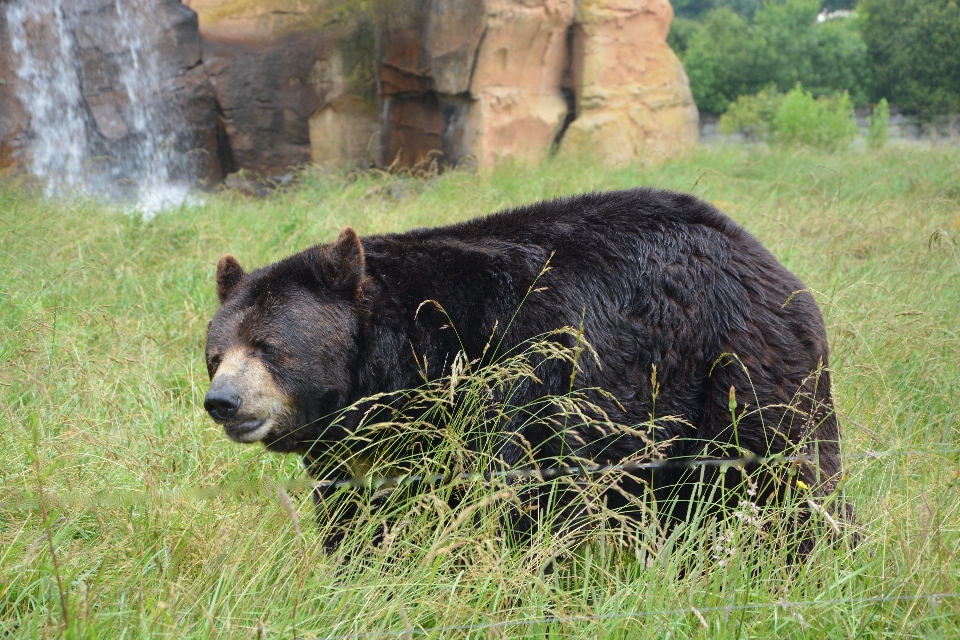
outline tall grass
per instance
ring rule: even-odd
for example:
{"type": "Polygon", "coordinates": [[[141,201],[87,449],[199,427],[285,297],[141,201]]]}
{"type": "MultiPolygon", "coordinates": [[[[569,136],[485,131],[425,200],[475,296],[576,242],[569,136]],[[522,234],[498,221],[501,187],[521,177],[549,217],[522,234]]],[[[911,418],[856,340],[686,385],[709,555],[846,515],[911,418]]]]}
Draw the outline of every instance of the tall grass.
{"type": "Polygon", "coordinates": [[[47,202],[12,184],[0,190],[0,633],[13,637],[335,637],[353,634],[458,636],[744,637],[960,636],[960,597],[923,597],[960,592],[960,419],[960,151],[945,149],[922,151],[893,147],[871,154],[774,149],[702,151],[671,163],[614,170],[557,161],[538,168],[502,167],[489,177],[454,172],[426,180],[376,175],[343,177],[306,171],[299,185],[259,201],[228,192],[208,195],[204,206],[168,212],[149,223],[89,201],[47,202]],[[201,355],[206,323],[216,306],[212,271],[221,253],[232,252],[246,266],[261,265],[314,243],[333,240],[345,224],[364,234],[452,222],[542,198],[639,184],[689,191],[712,201],[755,234],[815,292],[829,326],[835,391],[847,455],[874,450],[879,456],[846,458],[847,497],[856,505],[862,543],[855,549],[822,540],[805,563],[789,564],[774,536],[776,512],[744,510],[721,519],[704,516],[668,532],[646,519],[629,541],[605,522],[584,539],[543,527],[526,545],[507,542],[497,521],[516,504],[509,485],[473,484],[459,507],[450,508],[441,486],[386,505],[395,518],[385,540],[371,546],[384,521],[362,496],[346,543],[331,553],[322,548],[330,521],[315,522],[309,494],[279,489],[273,481],[304,476],[297,460],[230,443],[201,410],[207,382],[201,355]],[[198,501],[190,488],[217,485],[229,488],[198,501]]]}

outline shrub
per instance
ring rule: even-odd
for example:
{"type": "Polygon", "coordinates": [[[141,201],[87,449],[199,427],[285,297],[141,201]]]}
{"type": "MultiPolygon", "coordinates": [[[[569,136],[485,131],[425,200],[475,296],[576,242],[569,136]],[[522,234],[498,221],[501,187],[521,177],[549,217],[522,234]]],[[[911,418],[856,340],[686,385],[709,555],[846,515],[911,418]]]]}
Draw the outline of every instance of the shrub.
{"type": "Polygon", "coordinates": [[[720,131],[727,134],[741,132],[754,139],[767,140],[787,144],[800,144],[823,148],[838,148],[849,144],[856,135],[857,129],[851,101],[848,94],[844,93],[832,97],[824,96],[815,99],[810,91],[805,91],[799,83],[786,95],[777,92],[771,86],[754,95],[739,97],[720,118],[720,131]]]}
{"type": "Polygon", "coordinates": [[[869,148],[874,149],[882,148],[887,142],[889,135],[889,119],[890,113],[888,104],[886,99],[881,98],[871,114],[869,121],[869,127],[866,138],[869,148]]]}
{"type": "Polygon", "coordinates": [[[775,87],[770,86],[753,95],[741,96],[729,106],[728,110],[720,117],[719,128],[722,133],[729,135],[738,132],[742,132],[750,139],[757,139],[764,140],[768,138],[777,112],[784,100],[784,95],[776,91],[775,87]]]}
{"type": "Polygon", "coordinates": [[[785,96],[774,118],[772,139],[783,144],[802,144],[820,148],[837,149],[848,145],[858,133],[852,105],[849,94],[845,93],[833,98],[821,97],[815,100],[811,93],[804,90],[799,84],[785,96]]]}
{"type": "Polygon", "coordinates": [[[928,119],[936,115],[960,112],[960,4],[955,0],[861,0],[857,10],[863,14],[862,36],[868,47],[868,58],[872,74],[871,96],[874,100],[884,95],[904,109],[928,119]]]}

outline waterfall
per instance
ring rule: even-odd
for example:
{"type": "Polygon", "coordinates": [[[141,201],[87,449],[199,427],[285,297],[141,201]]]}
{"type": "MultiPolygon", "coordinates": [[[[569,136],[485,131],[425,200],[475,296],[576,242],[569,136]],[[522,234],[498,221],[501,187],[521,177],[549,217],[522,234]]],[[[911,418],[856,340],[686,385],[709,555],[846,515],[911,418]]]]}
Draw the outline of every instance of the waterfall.
{"type": "Polygon", "coordinates": [[[12,47],[17,60],[18,93],[31,115],[31,137],[32,171],[45,182],[48,193],[53,194],[65,189],[79,188],[84,182],[84,167],[88,148],[87,131],[79,78],[75,63],[75,48],[56,0],[36,0],[28,4],[16,4],[6,9],[12,47]]]}
{"type": "Polygon", "coordinates": [[[176,63],[165,59],[161,50],[169,36],[160,25],[151,22],[160,0],[15,0],[5,8],[17,79],[16,94],[30,115],[30,170],[42,183],[48,196],[60,196],[75,191],[128,202],[148,218],[161,209],[181,204],[187,196],[191,178],[189,164],[182,151],[186,126],[175,99],[174,87],[168,86],[177,75],[176,63]]]}

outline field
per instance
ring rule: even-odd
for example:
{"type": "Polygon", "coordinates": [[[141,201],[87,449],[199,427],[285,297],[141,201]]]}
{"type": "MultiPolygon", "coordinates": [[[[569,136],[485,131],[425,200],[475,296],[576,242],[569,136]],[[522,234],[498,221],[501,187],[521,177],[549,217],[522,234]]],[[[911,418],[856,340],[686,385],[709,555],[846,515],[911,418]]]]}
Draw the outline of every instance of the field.
{"type": "Polygon", "coordinates": [[[0,637],[140,638],[638,637],[960,638],[960,154],[959,150],[892,147],[876,153],[829,153],[798,149],[707,149],[665,164],[615,170],[556,162],[538,168],[504,167],[485,177],[459,172],[417,178],[370,173],[347,178],[305,170],[297,184],[261,200],[227,192],[204,195],[204,204],[163,213],[150,222],[89,201],[46,202],[19,184],[0,185],[0,637]],[[309,494],[275,483],[304,478],[298,460],[229,442],[201,409],[207,382],[202,353],[206,324],[217,306],[212,274],[219,255],[233,252],[246,267],[261,265],[318,242],[329,242],[345,224],[364,234],[446,223],[549,197],[639,184],[692,192],[714,203],[756,235],[813,290],[828,322],[837,406],[845,436],[846,497],[856,506],[860,543],[855,549],[824,536],[806,563],[795,564],[750,518],[705,520],[666,538],[653,528],[629,546],[600,531],[568,549],[545,533],[529,545],[508,544],[498,534],[495,518],[463,517],[426,495],[409,506],[411,526],[380,547],[363,546],[378,523],[371,519],[335,554],[324,553],[309,494]]]}

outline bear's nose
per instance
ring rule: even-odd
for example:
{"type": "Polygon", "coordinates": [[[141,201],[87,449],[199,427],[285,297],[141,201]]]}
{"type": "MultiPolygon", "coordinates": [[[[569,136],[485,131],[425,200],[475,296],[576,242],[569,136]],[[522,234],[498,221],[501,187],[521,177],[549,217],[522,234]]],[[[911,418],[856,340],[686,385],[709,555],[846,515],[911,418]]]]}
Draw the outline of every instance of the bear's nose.
{"type": "Polygon", "coordinates": [[[205,410],[216,420],[225,420],[235,415],[238,411],[242,403],[242,399],[237,389],[231,385],[224,385],[215,389],[211,388],[205,396],[204,405],[205,410]]]}

